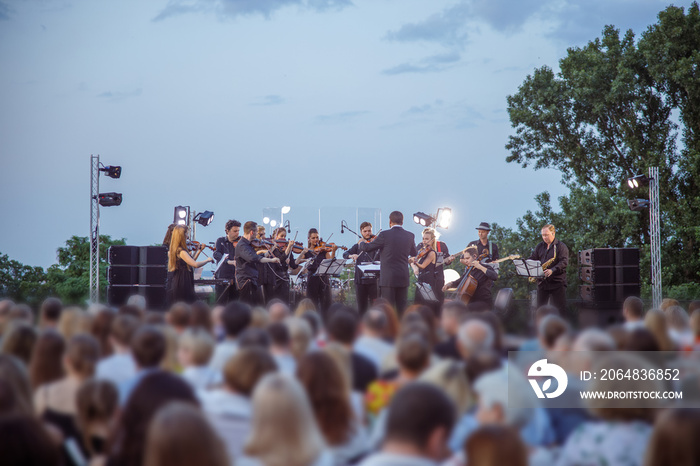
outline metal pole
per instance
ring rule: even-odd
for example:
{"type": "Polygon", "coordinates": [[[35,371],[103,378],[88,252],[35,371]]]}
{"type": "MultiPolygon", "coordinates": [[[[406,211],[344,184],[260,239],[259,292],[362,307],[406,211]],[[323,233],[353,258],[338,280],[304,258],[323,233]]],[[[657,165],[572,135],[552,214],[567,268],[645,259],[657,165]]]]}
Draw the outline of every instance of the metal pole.
{"type": "Polygon", "coordinates": [[[89,300],[91,304],[99,303],[99,291],[100,287],[99,272],[99,176],[99,154],[96,156],[91,155],[91,183],[90,206],[90,234],[89,238],[90,244],[89,285],[89,300]]]}
{"type": "Polygon", "coordinates": [[[649,211],[650,217],[651,264],[652,298],[654,308],[659,308],[663,297],[662,292],[661,253],[660,240],[661,232],[660,230],[659,181],[658,167],[650,167],[649,171],[650,187],[649,191],[650,197],[650,207],[649,211]]]}

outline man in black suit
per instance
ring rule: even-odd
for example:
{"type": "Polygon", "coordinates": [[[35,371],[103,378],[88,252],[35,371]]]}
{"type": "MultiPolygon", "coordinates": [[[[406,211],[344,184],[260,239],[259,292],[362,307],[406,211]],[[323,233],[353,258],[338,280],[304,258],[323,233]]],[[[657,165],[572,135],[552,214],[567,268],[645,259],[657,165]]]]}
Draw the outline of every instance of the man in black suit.
{"type": "Polygon", "coordinates": [[[414,234],[402,229],[403,215],[400,211],[393,211],[389,217],[390,229],[383,231],[370,243],[360,243],[359,250],[369,252],[376,250],[381,250],[381,259],[379,283],[382,298],[387,299],[401,316],[406,306],[409,282],[409,274],[408,257],[417,255],[414,234]]]}

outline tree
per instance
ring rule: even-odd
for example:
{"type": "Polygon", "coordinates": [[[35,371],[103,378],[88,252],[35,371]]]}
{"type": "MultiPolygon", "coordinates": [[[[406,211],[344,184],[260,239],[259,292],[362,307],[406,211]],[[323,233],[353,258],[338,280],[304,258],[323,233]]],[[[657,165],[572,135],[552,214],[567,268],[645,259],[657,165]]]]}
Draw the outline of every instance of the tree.
{"type": "MultiPolygon", "coordinates": [[[[83,304],[89,297],[89,273],[90,245],[88,237],[72,236],[66,243],[65,247],[58,248],[57,253],[58,264],[51,265],[47,272],[49,285],[64,302],[70,304],[83,304]]],[[[106,277],[107,259],[107,252],[110,246],[117,245],[125,245],[124,239],[112,240],[110,236],[100,235],[99,261],[100,269],[100,296],[106,296],[107,281],[106,277]]]]}
{"type": "Polygon", "coordinates": [[[27,303],[35,308],[42,301],[51,294],[50,287],[47,282],[47,277],[42,267],[34,267],[25,265],[15,260],[11,260],[6,254],[0,254],[0,296],[9,298],[17,302],[27,303]]]}
{"type": "MultiPolygon", "coordinates": [[[[505,243],[529,239],[529,251],[538,240],[539,229],[546,223],[553,223],[572,253],[569,271],[570,284],[577,275],[576,251],[596,247],[641,247],[643,270],[648,270],[649,237],[647,212],[634,213],[627,210],[626,199],[645,196],[644,191],[631,193],[624,182],[628,176],[646,172],[650,166],[659,166],[662,221],[662,257],[664,286],[700,290],[700,258],[697,252],[700,238],[700,186],[696,182],[700,160],[700,21],[697,4],[693,4],[686,16],[682,8],[670,7],[659,14],[659,23],[651,26],[637,44],[632,30],[622,37],[613,26],[606,26],[602,35],[582,48],[569,48],[558,73],[545,66],[528,76],[515,95],[508,97],[508,112],[515,131],[505,147],[511,152],[506,161],[536,168],[553,168],[560,171],[562,181],[571,191],[560,199],[561,212],[553,212],[547,192],[538,196],[539,211],[519,218],[517,231],[503,229],[500,240],[505,243]],[[673,115],[677,110],[681,116],[679,125],[674,122],[673,115]]],[[[648,284],[648,275],[642,272],[643,281],[648,284]]]]}

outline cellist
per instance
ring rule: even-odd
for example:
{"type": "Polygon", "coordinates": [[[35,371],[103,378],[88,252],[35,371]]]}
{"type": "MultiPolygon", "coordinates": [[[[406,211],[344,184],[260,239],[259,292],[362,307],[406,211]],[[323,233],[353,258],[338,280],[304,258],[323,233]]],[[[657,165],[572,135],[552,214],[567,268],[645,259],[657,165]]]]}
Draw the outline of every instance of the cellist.
{"type": "Polygon", "coordinates": [[[469,246],[464,252],[460,262],[466,266],[466,273],[459,279],[444,285],[443,292],[450,288],[459,288],[470,275],[477,283],[477,287],[473,294],[469,299],[469,303],[478,302],[483,302],[491,306],[492,300],[491,289],[495,280],[498,279],[498,273],[491,267],[483,264],[477,260],[477,246],[469,246]]]}

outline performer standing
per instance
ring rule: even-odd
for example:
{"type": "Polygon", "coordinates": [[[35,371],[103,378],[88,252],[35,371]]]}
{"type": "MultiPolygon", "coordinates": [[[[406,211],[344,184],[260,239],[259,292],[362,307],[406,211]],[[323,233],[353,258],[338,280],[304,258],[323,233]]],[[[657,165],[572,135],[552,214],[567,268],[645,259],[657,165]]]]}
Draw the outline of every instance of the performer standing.
{"type": "Polygon", "coordinates": [[[225,254],[228,254],[225,263],[220,265],[214,277],[230,281],[228,285],[216,285],[217,301],[220,304],[225,304],[232,300],[238,299],[238,291],[235,282],[235,245],[240,237],[240,231],[241,223],[236,220],[227,220],[225,227],[225,235],[217,239],[215,251],[213,254],[215,261],[220,262],[225,254]],[[222,296],[225,291],[227,296],[222,296]]]}
{"type": "Polygon", "coordinates": [[[403,215],[400,211],[393,211],[389,217],[390,230],[381,231],[371,243],[363,243],[359,244],[359,250],[369,252],[377,250],[381,250],[381,259],[379,284],[381,288],[381,297],[387,299],[394,307],[401,316],[407,304],[407,295],[409,283],[408,257],[417,255],[414,234],[402,229],[403,215]]]}
{"type": "Polygon", "coordinates": [[[487,265],[482,264],[477,260],[478,254],[478,248],[473,245],[469,245],[466,249],[460,262],[465,265],[465,274],[457,280],[443,285],[443,292],[450,288],[458,288],[467,277],[471,276],[478,284],[476,289],[470,298],[468,303],[483,302],[491,306],[492,304],[492,298],[491,289],[495,280],[498,279],[498,274],[494,269],[487,265]]]}
{"type": "Polygon", "coordinates": [[[257,224],[253,221],[249,221],[244,224],[244,234],[239,240],[235,250],[236,283],[239,291],[240,300],[251,305],[257,305],[261,303],[260,291],[258,287],[258,263],[279,263],[279,258],[267,258],[257,254],[251,244],[257,233],[257,224]]]}
{"type": "Polygon", "coordinates": [[[372,234],[372,224],[368,222],[363,222],[360,226],[360,231],[362,238],[348,250],[342,254],[344,259],[352,259],[356,264],[355,269],[354,280],[356,292],[356,299],[359,312],[362,316],[371,304],[378,297],[377,278],[368,278],[363,275],[358,266],[364,264],[380,260],[380,254],[379,250],[368,253],[359,251],[359,244],[369,242],[376,236],[372,234]]]}
{"type": "Polygon", "coordinates": [[[541,261],[544,272],[544,278],[538,280],[537,303],[538,307],[548,303],[551,297],[551,304],[558,308],[561,313],[565,312],[566,308],[566,293],[567,281],[566,268],[568,264],[569,255],[569,251],[566,245],[555,238],[555,229],[554,225],[548,224],[541,229],[541,233],[543,241],[537,245],[533,253],[528,259],[541,261]]]}
{"type": "Polygon", "coordinates": [[[486,222],[481,222],[479,226],[475,228],[478,232],[479,239],[469,243],[468,246],[477,246],[477,257],[481,257],[486,251],[489,261],[494,261],[500,259],[498,246],[487,239],[491,230],[490,224],[486,222]]]}
{"type": "MultiPolygon", "coordinates": [[[[436,241],[434,229],[429,228],[423,229],[421,246],[417,258],[410,258],[409,261],[417,278],[418,283],[426,284],[430,286],[431,290],[435,293],[436,285],[436,280],[435,273],[436,269],[437,255],[435,251],[436,241]]],[[[414,304],[426,304],[436,312],[437,301],[428,301],[422,295],[419,289],[415,290],[414,304]]]]}
{"type": "Polygon", "coordinates": [[[307,297],[313,301],[319,310],[323,313],[331,306],[331,288],[330,281],[328,276],[319,276],[315,274],[319,266],[324,259],[330,259],[334,257],[337,247],[334,245],[328,248],[324,248],[320,247],[320,237],[317,229],[311,228],[308,233],[308,247],[303,250],[300,256],[302,260],[297,261],[297,264],[305,262],[308,260],[312,261],[307,270],[308,275],[307,286],[307,297]]]}
{"type": "Polygon", "coordinates": [[[437,309],[440,310],[444,301],[444,293],[442,289],[444,286],[444,265],[451,265],[452,260],[449,256],[449,249],[445,243],[436,239],[436,243],[435,250],[437,258],[435,269],[435,284],[434,291],[435,295],[438,300],[438,304],[437,309]]]}
{"type": "MultiPolygon", "coordinates": [[[[274,276],[271,272],[271,269],[265,264],[259,262],[258,267],[259,278],[258,282],[262,295],[262,303],[265,304],[272,299],[274,288],[274,276]]],[[[256,238],[260,240],[265,240],[266,230],[264,226],[258,224],[256,238]]]]}
{"type": "Polygon", "coordinates": [[[187,227],[183,225],[178,225],[173,228],[169,249],[168,258],[168,271],[173,273],[169,282],[169,289],[165,291],[168,305],[180,301],[191,303],[197,299],[194,290],[194,279],[192,267],[198,268],[203,266],[208,263],[213,262],[214,258],[208,258],[203,261],[195,261],[199,254],[204,247],[203,243],[192,258],[187,249],[187,227]]]}
{"type": "Polygon", "coordinates": [[[292,253],[294,245],[294,240],[289,240],[284,248],[282,241],[286,240],[287,230],[281,226],[273,234],[275,240],[280,241],[272,249],[272,255],[280,260],[279,264],[273,263],[266,264],[266,265],[274,279],[274,283],[272,297],[280,299],[285,303],[289,304],[290,283],[288,270],[298,268],[292,253]]]}

